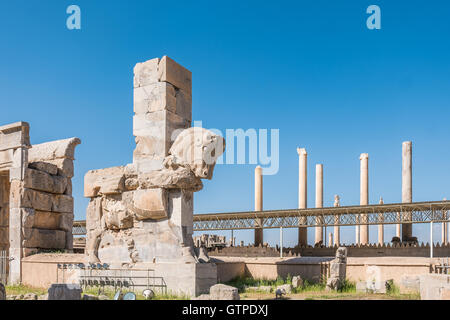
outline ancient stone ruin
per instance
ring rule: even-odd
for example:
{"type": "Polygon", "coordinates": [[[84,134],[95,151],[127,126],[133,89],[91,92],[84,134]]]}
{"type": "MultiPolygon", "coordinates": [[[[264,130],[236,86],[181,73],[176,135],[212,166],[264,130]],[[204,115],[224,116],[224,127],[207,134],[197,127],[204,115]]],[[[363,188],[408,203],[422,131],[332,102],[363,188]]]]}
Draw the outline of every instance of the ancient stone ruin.
{"type": "Polygon", "coordinates": [[[7,250],[11,262],[9,266],[9,282],[18,283],[21,279],[21,258],[41,251],[58,249],[68,251],[72,250],[73,242],[72,230],[73,216],[72,178],[74,174],[74,168],[73,164],[75,148],[81,141],[77,138],[73,138],[34,145],[30,145],[29,130],[29,124],[25,122],[19,122],[0,127],[0,250],[7,250]]]}
{"type": "Polygon", "coordinates": [[[190,127],[192,115],[191,72],[165,56],[137,64],[134,69],[134,106],[133,129],[136,145],[133,155],[133,163],[123,166],[89,171],[85,176],[85,196],[91,199],[86,212],[87,243],[86,250],[90,262],[108,263],[112,266],[134,268],[144,267],[154,269],[157,275],[164,277],[169,290],[194,295],[209,291],[209,287],[217,281],[216,268],[201,251],[202,257],[195,253],[192,236],[193,232],[193,193],[202,189],[203,185],[201,179],[211,179],[217,158],[223,153],[225,147],[223,138],[206,129],[190,127]]]}
{"type": "Polygon", "coordinates": [[[336,251],[336,257],[330,263],[330,274],[327,280],[326,286],[327,290],[337,290],[341,289],[344,284],[346,277],[347,252],[347,247],[339,247],[336,251]]]}

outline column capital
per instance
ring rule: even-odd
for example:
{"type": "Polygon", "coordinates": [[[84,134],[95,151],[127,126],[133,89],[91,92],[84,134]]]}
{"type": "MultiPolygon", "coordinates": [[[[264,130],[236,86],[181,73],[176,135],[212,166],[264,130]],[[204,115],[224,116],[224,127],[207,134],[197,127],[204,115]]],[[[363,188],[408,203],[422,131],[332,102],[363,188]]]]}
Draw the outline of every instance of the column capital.
{"type": "Polygon", "coordinates": [[[305,154],[303,155],[307,155],[307,152],[305,148],[297,148],[297,152],[299,156],[305,154]]]}
{"type": "Polygon", "coordinates": [[[368,159],[369,158],[369,154],[367,153],[361,153],[360,156],[360,160],[368,159]]]}

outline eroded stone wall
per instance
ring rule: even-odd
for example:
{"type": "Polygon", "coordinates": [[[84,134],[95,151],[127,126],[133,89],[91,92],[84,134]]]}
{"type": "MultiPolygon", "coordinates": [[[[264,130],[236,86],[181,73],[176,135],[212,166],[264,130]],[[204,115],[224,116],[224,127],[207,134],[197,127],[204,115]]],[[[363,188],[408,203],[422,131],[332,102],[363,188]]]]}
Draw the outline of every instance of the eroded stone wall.
{"type": "Polygon", "coordinates": [[[19,122],[0,127],[0,246],[7,246],[10,260],[9,273],[9,282],[14,283],[21,282],[21,264],[22,258],[43,250],[72,250],[73,242],[72,230],[73,218],[72,178],[74,174],[73,165],[75,148],[81,141],[77,138],[55,141],[31,146],[29,142],[29,124],[25,122],[19,122]]]}
{"type": "Polygon", "coordinates": [[[0,173],[0,250],[7,250],[9,246],[9,195],[10,191],[9,174],[8,172],[0,173]]]}

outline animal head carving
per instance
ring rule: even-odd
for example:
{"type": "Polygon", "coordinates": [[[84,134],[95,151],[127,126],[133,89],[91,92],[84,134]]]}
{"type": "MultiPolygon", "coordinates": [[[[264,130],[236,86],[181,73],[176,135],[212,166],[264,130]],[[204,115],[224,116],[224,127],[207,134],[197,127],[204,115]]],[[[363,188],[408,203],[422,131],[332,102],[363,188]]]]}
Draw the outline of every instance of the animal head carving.
{"type": "Polygon", "coordinates": [[[198,127],[192,127],[182,131],[175,140],[169,151],[169,156],[165,158],[164,165],[168,168],[176,169],[179,166],[187,167],[193,172],[196,177],[204,179],[212,179],[214,167],[217,160],[223,153],[225,148],[225,142],[224,138],[206,129],[198,127]]]}

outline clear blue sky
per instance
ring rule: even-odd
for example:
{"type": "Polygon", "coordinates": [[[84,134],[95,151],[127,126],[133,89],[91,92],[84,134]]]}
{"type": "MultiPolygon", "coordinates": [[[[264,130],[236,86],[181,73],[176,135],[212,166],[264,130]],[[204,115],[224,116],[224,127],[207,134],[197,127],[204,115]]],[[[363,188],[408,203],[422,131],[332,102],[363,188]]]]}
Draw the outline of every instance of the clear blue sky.
{"type": "MultiPolygon", "coordinates": [[[[264,177],[264,209],[296,208],[297,204],[298,146],[307,148],[309,155],[309,206],[314,205],[314,165],[324,163],[324,205],[332,206],[334,194],[340,194],[342,205],[359,204],[359,154],[369,152],[370,186],[370,203],[377,203],[381,195],[386,203],[401,202],[401,142],[413,140],[413,201],[450,199],[450,125],[450,61],[449,57],[450,5],[447,1],[222,1],[36,1],[1,1],[0,7],[0,104],[2,125],[21,120],[30,122],[32,144],[75,136],[81,138],[82,144],[76,150],[76,174],[73,180],[76,218],[84,219],[88,200],[83,197],[83,176],[89,170],[131,163],[134,144],[132,133],[132,68],[137,62],[168,55],[193,72],[193,119],[202,121],[206,128],[280,129],[280,169],[277,175],[264,177]],[[81,7],[82,30],[66,29],[66,9],[71,3],[81,7]],[[373,3],[381,7],[381,30],[368,30],[366,8],[373,3]]],[[[205,189],[195,195],[195,213],[253,210],[253,165],[221,165],[216,168],[214,179],[205,183],[205,189]]],[[[414,226],[414,233],[423,241],[429,241],[428,225],[414,226]]],[[[297,230],[285,230],[286,245],[296,244],[297,230]]],[[[278,230],[265,231],[265,238],[274,244],[278,240],[278,230]]],[[[354,242],[354,229],[344,228],[343,241],[354,242]]],[[[250,231],[235,232],[239,240],[249,241],[253,236],[250,231]]],[[[393,237],[394,229],[386,227],[386,239],[393,237]]],[[[371,227],[370,241],[376,241],[376,229],[371,227]]],[[[436,225],[436,240],[440,239],[440,226],[436,225]]],[[[314,231],[310,229],[309,238],[311,243],[314,231]]]]}

